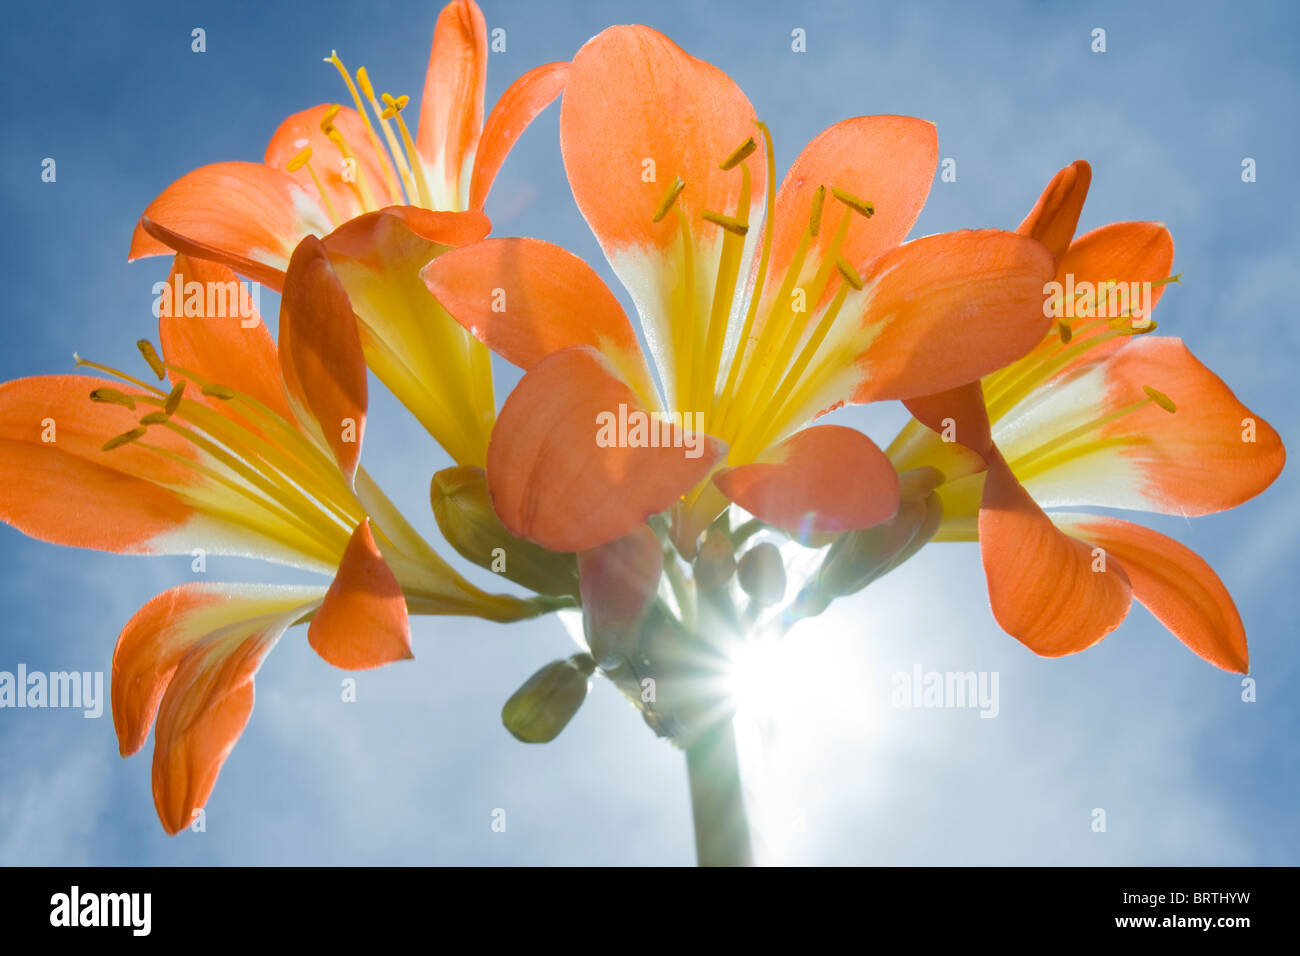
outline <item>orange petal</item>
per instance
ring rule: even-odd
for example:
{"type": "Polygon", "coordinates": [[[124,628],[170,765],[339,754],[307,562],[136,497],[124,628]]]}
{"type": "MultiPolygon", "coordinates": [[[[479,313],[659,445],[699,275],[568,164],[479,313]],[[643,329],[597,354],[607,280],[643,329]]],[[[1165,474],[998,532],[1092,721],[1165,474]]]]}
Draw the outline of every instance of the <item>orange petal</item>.
{"type": "Polygon", "coordinates": [[[141,749],[157,714],[153,768],[153,788],[156,807],[165,829],[173,834],[191,823],[194,811],[206,804],[222,764],[246,723],[253,704],[253,674],[284,630],[321,601],[322,589],[193,583],[167,590],[143,606],[122,631],[114,652],[111,690],[114,722],[123,757],[141,749]]]}
{"type": "Polygon", "coordinates": [[[1179,542],[1142,526],[1116,519],[1081,515],[1053,515],[1053,519],[1067,531],[1096,544],[1121,561],[1132,583],[1133,596],[1198,656],[1229,672],[1248,673],[1249,663],[1246,635],[1238,610],[1222,581],[1203,559],[1179,542]]]}
{"type": "MultiPolygon", "coordinates": [[[[561,141],[567,175],[578,205],[621,278],[637,296],[647,277],[627,273],[641,264],[625,262],[623,252],[639,257],[650,248],[662,254],[678,240],[678,227],[672,214],[655,223],[651,221],[675,176],[687,183],[673,206],[695,227],[702,212],[733,213],[743,182],[739,170],[722,171],[718,165],[749,137],[757,135],[752,106],[734,82],[718,68],[689,55],[664,35],[646,26],[615,26],[604,31],[584,45],[574,59],[562,102],[561,141]]],[[[745,160],[753,178],[753,194],[759,204],[767,183],[761,148],[745,160]]]]}
{"type": "MultiPolygon", "coordinates": [[[[31,536],[58,544],[127,553],[153,553],[164,549],[161,539],[183,527],[195,513],[172,489],[194,481],[193,471],[130,443],[106,452],[101,447],[110,438],[133,429],[148,408],[140,406],[134,411],[118,405],[94,403],[87,396],[97,387],[118,388],[118,383],[85,376],[64,375],[21,379],[0,384],[0,519],[31,536]]],[[[182,439],[167,430],[153,429],[149,441],[187,458],[193,455],[182,439]]],[[[137,390],[120,388],[129,395],[137,390]]]]}
{"type": "Polygon", "coordinates": [[[566,61],[539,66],[527,72],[508,87],[489,114],[483,128],[475,159],[470,188],[469,209],[483,210],[488,193],[497,174],[506,157],[523,131],[561,93],[568,78],[569,65],[566,61]]]}
{"type": "MultiPolygon", "coordinates": [[[[1149,310],[1153,312],[1168,284],[1153,285],[1171,276],[1174,253],[1173,239],[1163,223],[1141,222],[1123,222],[1106,225],[1090,232],[1072,242],[1064,257],[1059,260],[1056,281],[1064,284],[1067,276],[1071,276],[1076,289],[1085,281],[1093,286],[1114,281],[1122,283],[1152,283],[1149,310]]],[[[1056,377],[1062,377],[1085,362],[1093,361],[1134,341],[1133,337],[1123,336],[1095,347],[1058,371],[1056,377]]],[[[1074,341],[1083,341],[1107,331],[1105,325],[1087,316],[1064,317],[1075,334],[1074,341]],[[1080,330],[1090,323],[1094,328],[1080,330]]]]}
{"type": "Polygon", "coordinates": [[[280,317],[280,358],[285,384],[302,421],[314,421],[344,474],[350,481],[358,464],[368,402],[365,361],[350,301],[332,268],[321,241],[308,236],[295,251],[287,272],[280,317]]]}
{"type": "Polygon", "coordinates": [[[491,225],[481,212],[439,213],[407,207],[392,207],[349,222],[323,240],[335,272],[346,290],[359,323],[366,360],[376,374],[458,463],[483,466],[495,407],[491,400],[490,357],[487,350],[454,321],[430,294],[418,273],[429,261],[453,246],[483,238],[491,225]]]}
{"type": "Polygon", "coordinates": [[[793,532],[839,532],[872,527],[895,516],[899,501],[899,478],[889,460],[869,438],[853,428],[834,425],[809,426],[787,438],[766,453],[759,462],[722,470],[714,475],[714,483],[734,502],[768,524],[793,532]]]}
{"type": "MultiPolygon", "coordinates": [[[[168,362],[200,375],[209,382],[224,385],[257,399],[290,422],[294,421],[286,402],[275,343],[235,272],[224,265],[176,254],[161,303],[170,302],[170,309],[160,309],[159,330],[163,358],[168,362]],[[189,291],[200,293],[193,301],[189,291]]],[[[223,412],[229,410],[229,404],[218,399],[206,399],[194,388],[188,397],[206,401],[223,412]]],[[[171,372],[172,380],[185,377],[171,372]]]]}
{"type": "Polygon", "coordinates": [[[358,183],[364,181],[379,205],[401,204],[403,197],[391,191],[390,184],[396,184],[396,176],[387,154],[375,149],[364,121],[355,109],[322,104],[288,116],[272,136],[264,156],[265,165],[276,170],[283,170],[305,148],[311,148],[310,171],[304,166],[289,174],[321,207],[325,208],[311,173],[315,173],[339,221],[343,222],[365,212],[358,183]],[[348,170],[341,152],[321,130],[321,119],[330,109],[338,109],[331,122],[342,135],[356,162],[356,169],[348,170]]]}
{"type": "Polygon", "coordinates": [[[330,220],[314,198],[287,173],[258,163],[224,162],[200,167],[172,183],[146,208],[132,238],[129,260],[176,251],[227,264],[256,280],[278,289],[277,275],[282,274],[298,241],[308,234],[323,235],[331,230],[330,220]]]}
{"type": "Polygon", "coordinates": [[[438,209],[467,209],[470,180],[470,169],[483,125],[487,56],[487,31],[482,13],[472,0],[453,0],[440,13],[436,23],[422,98],[417,134],[417,150],[426,170],[438,209]]]}
{"type": "Polygon", "coordinates": [[[1017,481],[1000,455],[995,454],[989,465],[978,522],[979,542],[993,613],[1002,629],[1041,656],[1057,657],[1087,649],[1117,627],[1127,614],[1132,598],[1130,582],[1119,562],[1094,553],[1087,544],[1060,531],[1017,481]]]}
{"type": "Polygon", "coordinates": [[[916,419],[933,431],[942,435],[948,433],[950,421],[952,440],[971,450],[987,462],[992,453],[991,431],[981,383],[977,381],[944,392],[905,400],[904,404],[916,419]]]}
{"type": "Polygon", "coordinates": [[[398,660],[412,658],[408,614],[401,587],[376,545],[370,529],[369,519],[365,519],[355,529],[343,555],[338,572],[309,627],[308,642],[326,661],[337,667],[350,670],[370,669],[398,660]]]}
{"type": "Polygon", "coordinates": [[[651,427],[662,424],[646,417],[634,394],[600,353],[584,346],[556,352],[527,373],[507,399],[492,434],[487,467],[489,489],[499,516],[512,533],[561,552],[585,551],[626,535],[652,515],[665,510],[703,480],[725,451],[724,444],[699,432],[686,433],[674,424],[654,428],[659,447],[649,447],[651,427]],[[618,435],[620,420],[630,423],[625,435],[618,435]],[[638,423],[647,426],[639,437],[633,427],[638,423]]]}
{"type": "Polygon", "coordinates": [[[527,238],[494,238],[451,250],[428,264],[421,274],[428,288],[453,318],[499,355],[528,371],[553,352],[583,344],[600,350],[628,383],[647,398],[655,393],[634,331],[617,299],[591,267],[582,260],[553,243],[527,238]]]}
{"type": "Polygon", "coordinates": [[[1085,160],[1078,160],[1058,172],[1042,193],[1035,206],[1017,229],[1017,233],[1033,238],[1043,243],[1058,261],[1064,256],[1071,243],[1091,181],[1091,167],[1085,160]]]}
{"type": "MultiPolygon", "coordinates": [[[[849,229],[839,255],[857,268],[902,242],[914,224],[928,196],[938,160],[937,137],[933,123],[908,116],[860,116],[837,123],[815,137],[793,163],[778,192],[766,292],[773,294],[779,288],[808,225],[813,197],[820,186],[827,188],[822,225],[811,245],[805,270],[812,273],[835,237],[840,215],[849,215],[849,229]],[[834,186],[873,204],[875,213],[869,220],[838,203],[829,192],[834,186]]],[[[835,290],[829,285],[823,298],[828,300],[835,290]]]]}
{"type": "Polygon", "coordinates": [[[578,565],[584,629],[589,646],[599,663],[610,664],[625,637],[632,634],[645,617],[656,597],[664,564],[663,546],[649,525],[641,525],[627,535],[601,546],[578,554],[578,565]]]}
{"type": "Polygon", "coordinates": [[[1026,425],[1014,428],[1014,439],[1002,442],[1003,450],[1037,500],[1050,506],[1077,505],[1128,508],[1191,516],[1228,510],[1260,494],[1275,480],[1285,463],[1285,449],[1276,431],[1237,399],[1227,385],[1197,359],[1178,338],[1144,336],[1069,379],[1046,387],[1020,421],[1026,425]],[[1028,457],[1035,445],[1065,431],[1075,419],[1093,420],[1143,402],[1139,407],[1049,456],[1028,457]],[[1146,398],[1148,385],[1169,397],[1177,410],[1171,414],[1146,398]],[[1048,413],[1054,409],[1069,417],[1053,419],[1048,413]]]}
{"type": "Polygon", "coordinates": [[[782,415],[799,422],[847,400],[860,403],[893,398],[917,398],[963,386],[1024,355],[1043,338],[1048,322],[1043,310],[1044,286],[1055,271],[1049,251],[1036,241],[1007,232],[988,230],[945,233],[911,241],[876,258],[863,275],[864,289],[849,294],[840,315],[800,390],[782,415]]]}

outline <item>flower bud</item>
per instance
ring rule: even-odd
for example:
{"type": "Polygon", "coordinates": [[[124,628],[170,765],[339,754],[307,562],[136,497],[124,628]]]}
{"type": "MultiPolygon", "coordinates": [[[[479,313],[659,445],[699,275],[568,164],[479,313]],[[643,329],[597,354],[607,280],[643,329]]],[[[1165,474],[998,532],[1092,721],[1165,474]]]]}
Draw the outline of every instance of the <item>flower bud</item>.
{"type": "Polygon", "coordinates": [[[512,535],[501,522],[492,506],[483,468],[471,466],[457,466],[438,471],[433,478],[430,492],[433,511],[443,536],[461,556],[539,594],[576,596],[578,592],[577,565],[574,555],[558,553],[512,535]]]}
{"type": "Polygon", "coordinates": [[[760,542],[745,552],[738,564],[738,579],[743,590],[759,604],[771,606],[778,603],[784,598],[787,582],[783,560],[779,549],[770,542],[760,542]]]}
{"type": "Polygon", "coordinates": [[[896,517],[887,522],[872,528],[842,534],[831,546],[814,580],[800,597],[800,604],[817,614],[832,599],[857,592],[910,557],[933,536],[942,517],[942,507],[937,495],[931,493],[924,497],[902,499],[896,517]]]}
{"type": "Polygon", "coordinates": [[[716,591],[726,586],[731,580],[736,570],[736,563],[733,546],[729,536],[715,526],[706,532],[693,564],[694,577],[697,587],[702,591],[716,591]]]}
{"type": "Polygon", "coordinates": [[[663,546],[653,530],[644,524],[628,535],[604,545],[581,553],[578,558],[580,589],[584,618],[584,634],[592,654],[601,667],[606,667],[629,655],[636,647],[642,623],[656,599],[664,565],[663,546]]]}
{"type": "Polygon", "coordinates": [[[524,743],[545,743],[557,737],[580,707],[587,695],[595,663],[589,655],[577,654],[567,659],[553,661],[535,673],[511,696],[502,709],[502,720],[508,732],[524,743]]]}

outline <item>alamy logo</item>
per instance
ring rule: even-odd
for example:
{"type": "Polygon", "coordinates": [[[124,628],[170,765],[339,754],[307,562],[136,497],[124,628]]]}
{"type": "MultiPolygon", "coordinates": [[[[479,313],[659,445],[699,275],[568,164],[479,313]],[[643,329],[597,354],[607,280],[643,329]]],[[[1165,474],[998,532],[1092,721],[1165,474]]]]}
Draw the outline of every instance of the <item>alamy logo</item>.
{"type": "Polygon", "coordinates": [[[100,718],[104,707],[104,672],[28,672],[26,665],[19,663],[16,673],[0,670],[0,708],[81,708],[85,718],[100,718]]]}
{"type": "Polygon", "coordinates": [[[156,282],[152,289],[154,297],[153,310],[154,317],[202,317],[213,318],[238,317],[243,328],[250,328],[258,324],[260,311],[260,285],[250,282],[246,284],[237,280],[225,281],[186,281],[184,275],[178,272],[172,278],[172,282],[162,281],[156,282]]]}
{"type": "Polygon", "coordinates": [[[596,444],[601,448],[616,447],[643,448],[675,447],[684,448],[687,458],[699,458],[703,453],[703,414],[699,412],[673,413],[665,415],[654,415],[638,409],[631,409],[625,404],[620,404],[617,411],[601,411],[596,416],[596,444]]]}
{"type": "Polygon", "coordinates": [[[1114,281],[1094,283],[1089,281],[1076,282],[1072,273],[1066,273],[1065,282],[1051,281],[1045,284],[1043,292],[1047,297],[1042,308],[1047,318],[1077,318],[1090,317],[1114,319],[1132,318],[1134,328],[1142,328],[1149,324],[1152,307],[1152,282],[1120,282],[1114,281]]]}
{"type": "Polygon", "coordinates": [[[81,893],[78,886],[73,885],[68,893],[56,893],[51,898],[50,925],[56,927],[131,927],[134,936],[149,936],[151,929],[151,893],[81,893]]]}
{"type": "Polygon", "coordinates": [[[894,707],[913,708],[978,709],[982,718],[995,718],[999,712],[999,672],[952,672],[924,671],[921,664],[916,663],[911,672],[897,672],[891,676],[891,703],[894,707]]]}

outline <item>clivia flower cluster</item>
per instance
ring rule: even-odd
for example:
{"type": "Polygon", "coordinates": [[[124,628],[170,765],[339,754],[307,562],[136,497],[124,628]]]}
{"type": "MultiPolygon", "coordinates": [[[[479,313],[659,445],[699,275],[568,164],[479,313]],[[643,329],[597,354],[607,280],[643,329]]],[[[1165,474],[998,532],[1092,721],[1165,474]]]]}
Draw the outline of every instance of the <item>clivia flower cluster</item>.
{"type": "Polygon", "coordinates": [[[143,210],[129,257],[172,255],[171,278],[226,284],[243,277],[282,292],[277,343],[260,320],[197,303],[164,311],[135,371],[77,358],[80,374],[26,378],[0,385],[0,518],[26,534],[56,543],[123,553],[252,555],[322,573],[320,587],[185,583],[156,596],[124,626],[113,654],[111,703],[122,755],[138,752],[154,728],[153,795],[164,828],[174,834],[204,805],[253,708],[255,672],[283,633],[298,623],[324,660],[344,669],[372,668],[412,657],[409,614],[468,615],[504,622],[580,608],[580,652],[541,668],[503,707],[504,725],[524,742],[553,740],[579,708],[597,671],[622,689],[653,730],[687,751],[701,862],[748,862],[748,841],[735,773],[727,673],[739,647],[776,636],[877,579],[932,541],[978,541],[994,617],[1006,632],[1043,657],[1083,651],[1120,625],[1135,597],[1192,651],[1224,670],[1246,672],[1249,654],[1239,614],[1218,576],[1188,548],[1137,523],[1076,510],[1095,506],[1193,516],[1229,509],[1264,491],[1286,457],[1277,433],[1149,316],[1109,315],[1092,299],[1044,308],[1049,289],[1148,287],[1152,307],[1174,282],[1172,238],[1161,223],[1120,222],[1074,236],[1092,173],[1082,160],[1058,172],[1018,228],[968,230],[908,239],[937,169],[934,125],[904,116],[859,116],[834,124],[807,144],[778,184],[771,129],[729,77],[648,27],[614,26],[584,44],[572,60],[526,72],[484,117],[487,29],[473,0],[456,0],[439,15],[416,129],[407,126],[408,96],[377,92],[368,73],[331,54],[350,103],[314,106],[283,121],[259,162],[217,162],[180,177],[143,210]],[[557,98],[567,186],[638,311],[635,323],[588,263],[543,239],[494,237],[482,208],[495,175],[526,125],[557,98]],[[510,579],[512,594],[477,587],[417,533],[361,465],[369,371],[403,403],[456,464],[431,476],[431,504],[444,539],[459,556],[510,579]],[[914,417],[885,450],[856,429],[816,421],[844,404],[901,400],[914,417]],[[498,408],[490,353],[524,371],[498,408]],[[648,425],[655,440],[627,441],[628,421],[648,425]]]}

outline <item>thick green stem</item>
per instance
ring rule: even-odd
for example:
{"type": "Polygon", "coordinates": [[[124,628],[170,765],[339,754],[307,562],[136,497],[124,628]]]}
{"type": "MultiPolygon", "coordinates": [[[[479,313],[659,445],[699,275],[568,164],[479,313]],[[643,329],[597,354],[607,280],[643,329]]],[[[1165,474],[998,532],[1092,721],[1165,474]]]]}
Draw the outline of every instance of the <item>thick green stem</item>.
{"type": "Polygon", "coordinates": [[[700,866],[752,866],[754,861],[749,827],[743,799],[739,764],[732,724],[729,719],[701,733],[686,749],[686,755],[694,824],[697,861],[700,866]]]}

